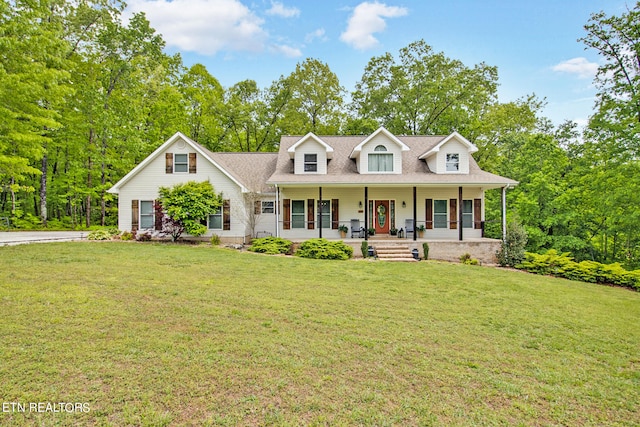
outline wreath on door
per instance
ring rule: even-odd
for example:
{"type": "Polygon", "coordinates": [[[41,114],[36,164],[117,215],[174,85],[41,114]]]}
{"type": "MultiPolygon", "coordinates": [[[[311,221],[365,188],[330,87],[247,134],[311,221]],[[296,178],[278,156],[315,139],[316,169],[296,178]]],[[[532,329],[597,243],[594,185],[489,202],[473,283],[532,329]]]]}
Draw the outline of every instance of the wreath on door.
{"type": "Polygon", "coordinates": [[[386,220],[386,208],[384,205],[380,204],[377,208],[378,218],[378,223],[380,228],[384,227],[386,220]]]}

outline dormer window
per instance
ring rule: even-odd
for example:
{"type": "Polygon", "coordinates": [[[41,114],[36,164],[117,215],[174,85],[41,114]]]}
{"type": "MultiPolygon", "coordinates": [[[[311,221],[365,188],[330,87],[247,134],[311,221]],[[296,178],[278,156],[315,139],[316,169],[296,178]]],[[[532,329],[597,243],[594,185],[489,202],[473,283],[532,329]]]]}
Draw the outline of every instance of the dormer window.
{"type": "Polygon", "coordinates": [[[304,154],[304,172],[316,172],[318,171],[318,167],[317,154],[304,154]]]}
{"type": "Polygon", "coordinates": [[[375,147],[374,152],[368,155],[368,172],[393,172],[393,153],[387,153],[387,148],[383,145],[379,145],[375,147]]]}
{"type": "Polygon", "coordinates": [[[174,171],[175,173],[179,173],[183,172],[185,173],[189,171],[188,154],[180,154],[176,153],[174,156],[174,171]]]}
{"type": "Polygon", "coordinates": [[[458,172],[460,169],[460,157],[458,153],[450,153],[446,154],[446,171],[449,172],[458,172]]]}

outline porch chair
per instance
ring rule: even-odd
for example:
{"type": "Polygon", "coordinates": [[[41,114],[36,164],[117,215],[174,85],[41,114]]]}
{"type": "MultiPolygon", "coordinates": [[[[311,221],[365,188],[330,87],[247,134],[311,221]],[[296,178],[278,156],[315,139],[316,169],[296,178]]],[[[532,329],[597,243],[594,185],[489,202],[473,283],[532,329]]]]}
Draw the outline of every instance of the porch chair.
{"type": "Polygon", "coordinates": [[[350,222],[351,238],[353,238],[355,233],[356,234],[357,234],[359,238],[364,238],[364,228],[360,226],[360,222],[359,219],[351,219],[350,222]]]}
{"type": "Polygon", "coordinates": [[[414,224],[414,223],[413,219],[405,219],[405,238],[408,238],[408,234],[411,233],[415,233],[414,224]]]}

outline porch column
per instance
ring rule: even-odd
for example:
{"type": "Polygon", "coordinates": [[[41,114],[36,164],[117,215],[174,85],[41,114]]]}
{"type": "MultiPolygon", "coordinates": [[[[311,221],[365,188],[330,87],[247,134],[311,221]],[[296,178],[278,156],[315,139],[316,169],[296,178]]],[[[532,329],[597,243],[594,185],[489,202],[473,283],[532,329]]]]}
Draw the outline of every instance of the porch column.
{"type": "Polygon", "coordinates": [[[319,205],[317,211],[317,215],[319,216],[318,221],[319,225],[318,230],[319,228],[319,238],[323,238],[322,233],[323,224],[322,217],[323,219],[322,210],[323,206],[322,193],[322,187],[319,187],[319,205]]]}
{"type": "Polygon", "coordinates": [[[413,222],[414,226],[413,235],[413,240],[417,242],[417,227],[418,229],[417,220],[417,189],[415,185],[413,188],[413,222]]]}
{"type": "Polygon", "coordinates": [[[279,199],[279,194],[280,190],[277,184],[275,185],[276,191],[275,212],[275,231],[276,237],[280,237],[279,218],[280,218],[279,199]]]}
{"type": "Polygon", "coordinates": [[[458,193],[458,221],[459,237],[459,241],[463,241],[463,189],[460,185],[458,193]]]}
{"type": "Polygon", "coordinates": [[[502,205],[502,239],[505,244],[506,242],[506,228],[507,224],[506,215],[506,194],[507,186],[503,187],[502,188],[502,195],[501,199],[502,205]]]}
{"type": "Polygon", "coordinates": [[[368,187],[364,186],[364,216],[365,240],[368,240],[368,187]]]}

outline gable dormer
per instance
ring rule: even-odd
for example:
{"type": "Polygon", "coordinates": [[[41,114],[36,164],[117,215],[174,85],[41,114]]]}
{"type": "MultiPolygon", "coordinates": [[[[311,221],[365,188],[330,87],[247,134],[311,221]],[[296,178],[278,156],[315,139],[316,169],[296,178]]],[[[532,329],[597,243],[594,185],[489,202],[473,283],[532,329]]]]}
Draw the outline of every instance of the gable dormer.
{"type": "Polygon", "coordinates": [[[289,156],[294,162],[294,174],[327,174],[327,164],[333,155],[333,148],[324,142],[323,140],[312,133],[308,133],[288,149],[289,156]]]}
{"type": "Polygon", "coordinates": [[[469,161],[472,153],[478,151],[477,147],[465,138],[456,132],[455,132],[445,138],[434,147],[428,151],[419,156],[419,159],[426,161],[431,171],[437,174],[469,174],[469,161]]]}
{"type": "Polygon", "coordinates": [[[349,158],[355,159],[359,174],[402,174],[402,153],[410,148],[382,126],[354,148],[349,158]]]}

